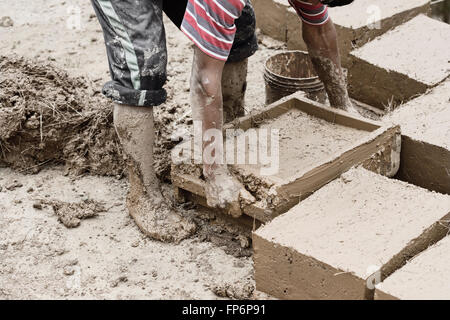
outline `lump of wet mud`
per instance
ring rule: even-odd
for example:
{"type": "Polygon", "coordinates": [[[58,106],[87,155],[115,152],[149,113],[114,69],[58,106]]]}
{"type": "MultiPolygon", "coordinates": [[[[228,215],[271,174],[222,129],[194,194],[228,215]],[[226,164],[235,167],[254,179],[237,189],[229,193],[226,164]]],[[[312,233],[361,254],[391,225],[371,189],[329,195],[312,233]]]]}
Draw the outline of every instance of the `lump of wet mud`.
{"type": "Polygon", "coordinates": [[[24,185],[23,184],[16,180],[10,182],[5,186],[6,190],[10,191],[14,191],[15,189],[20,188],[24,185]]]}
{"type": "Polygon", "coordinates": [[[0,18],[0,27],[10,27],[14,25],[14,21],[10,18],[12,17],[6,16],[4,16],[0,18]]]}
{"type": "Polygon", "coordinates": [[[99,213],[107,211],[106,210],[103,204],[97,201],[91,200],[87,200],[82,202],[76,203],[71,203],[54,200],[46,203],[52,206],[53,210],[58,217],[58,220],[62,223],[68,228],[74,228],[80,226],[81,220],[98,216],[99,213]]]}
{"type": "Polygon", "coordinates": [[[252,295],[255,290],[255,286],[253,281],[237,281],[233,283],[225,282],[217,282],[210,285],[210,289],[213,293],[219,297],[234,299],[239,300],[246,300],[251,299],[252,295]]]}
{"type": "Polygon", "coordinates": [[[48,63],[42,63],[15,56],[0,56],[0,163],[27,173],[37,173],[45,163],[64,163],[68,173],[78,174],[87,173],[102,175],[122,175],[125,167],[121,149],[112,122],[112,103],[100,94],[87,79],[79,77],[71,77],[64,71],[48,63]]]}
{"type": "Polygon", "coordinates": [[[190,216],[197,226],[196,235],[199,241],[210,242],[217,246],[222,248],[226,253],[237,258],[246,257],[251,257],[253,253],[253,249],[251,245],[251,232],[248,230],[243,230],[230,223],[225,221],[214,214],[214,212],[203,208],[199,210],[190,210],[187,216],[190,216]]]}

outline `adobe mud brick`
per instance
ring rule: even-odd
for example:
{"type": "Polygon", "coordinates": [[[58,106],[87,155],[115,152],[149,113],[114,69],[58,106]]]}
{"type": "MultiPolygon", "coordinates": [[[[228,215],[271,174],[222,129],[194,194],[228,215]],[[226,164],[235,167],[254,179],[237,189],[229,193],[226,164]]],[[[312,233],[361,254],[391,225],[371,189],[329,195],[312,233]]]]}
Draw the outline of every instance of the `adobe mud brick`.
{"type": "Polygon", "coordinates": [[[358,49],[351,52],[350,56],[351,62],[348,67],[349,94],[357,100],[382,109],[389,110],[425,92],[430,88],[437,86],[450,75],[450,25],[433,19],[426,16],[420,15],[358,49]]]}
{"type": "Polygon", "coordinates": [[[384,118],[386,121],[390,121],[401,126],[402,130],[402,148],[400,166],[397,178],[419,186],[442,193],[450,194],[450,90],[450,79],[446,81],[426,94],[410,101],[397,109],[390,115],[384,118]]]}
{"type": "Polygon", "coordinates": [[[446,300],[450,299],[450,240],[450,236],[447,237],[419,255],[409,262],[402,268],[397,271],[381,284],[377,285],[376,295],[375,296],[377,300],[394,299],[421,300],[446,300]]]}
{"type": "MultiPolygon", "coordinates": [[[[344,66],[347,66],[347,58],[350,51],[361,46],[391,29],[402,24],[407,21],[422,13],[427,14],[430,12],[430,0],[416,0],[400,1],[378,0],[359,0],[345,7],[329,8],[330,15],[336,27],[339,40],[339,46],[344,66]]],[[[276,39],[287,43],[288,49],[295,50],[306,50],[306,46],[302,38],[302,30],[301,23],[294,9],[291,8],[287,0],[253,0],[253,3],[257,18],[257,26],[265,34],[276,39]]]]}
{"type": "MultiPolygon", "coordinates": [[[[288,210],[326,184],[354,166],[361,164],[366,168],[374,172],[391,177],[397,173],[400,163],[401,139],[400,127],[396,125],[391,126],[352,115],[343,111],[328,107],[308,99],[301,93],[295,93],[256,112],[237,119],[232,123],[226,125],[225,129],[241,129],[239,134],[225,138],[225,153],[231,156],[230,169],[253,195],[256,201],[243,206],[243,212],[250,217],[265,223],[288,210]],[[269,167],[258,161],[251,163],[249,150],[259,150],[262,139],[255,139],[259,134],[256,129],[266,132],[278,130],[274,137],[279,143],[276,148],[278,154],[271,163],[273,172],[263,172],[269,167]],[[235,161],[238,153],[246,157],[240,161],[235,161]],[[236,149],[240,143],[241,149],[236,149]]],[[[173,162],[171,173],[172,184],[177,188],[177,196],[180,201],[191,200],[202,205],[206,204],[201,166],[192,161],[193,141],[187,141],[177,146],[175,153],[188,161],[173,162]]]]}
{"type": "Polygon", "coordinates": [[[396,180],[386,178],[358,167],[349,171],[319,190],[286,213],[254,232],[253,236],[255,277],[257,289],[281,299],[363,299],[365,295],[367,280],[377,270],[381,271],[380,280],[384,279],[402,266],[413,257],[447,235],[450,212],[450,196],[436,193],[396,180]]]}

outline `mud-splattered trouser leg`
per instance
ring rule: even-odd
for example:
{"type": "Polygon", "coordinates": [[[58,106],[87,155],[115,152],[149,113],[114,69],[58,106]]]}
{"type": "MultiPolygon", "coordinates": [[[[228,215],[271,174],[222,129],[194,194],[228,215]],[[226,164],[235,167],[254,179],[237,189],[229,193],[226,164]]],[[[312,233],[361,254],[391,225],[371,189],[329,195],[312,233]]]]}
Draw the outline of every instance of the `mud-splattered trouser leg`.
{"type": "MultiPolygon", "coordinates": [[[[103,30],[110,70],[112,80],[104,85],[103,92],[106,96],[121,104],[136,106],[156,106],[166,101],[166,91],[162,88],[166,81],[166,73],[167,55],[164,25],[162,15],[163,11],[180,28],[186,9],[188,0],[91,0],[97,16],[103,30]]],[[[237,62],[245,60],[256,52],[258,46],[255,34],[255,14],[249,1],[244,9],[240,18],[235,21],[237,30],[228,60],[230,62],[237,62]]]]}
{"type": "Polygon", "coordinates": [[[166,72],[167,56],[165,34],[162,12],[162,0],[91,0],[97,16],[103,30],[110,70],[112,80],[104,85],[103,92],[106,96],[118,103],[135,106],[156,106],[166,101],[166,92],[163,88],[166,78],[166,72]]]}

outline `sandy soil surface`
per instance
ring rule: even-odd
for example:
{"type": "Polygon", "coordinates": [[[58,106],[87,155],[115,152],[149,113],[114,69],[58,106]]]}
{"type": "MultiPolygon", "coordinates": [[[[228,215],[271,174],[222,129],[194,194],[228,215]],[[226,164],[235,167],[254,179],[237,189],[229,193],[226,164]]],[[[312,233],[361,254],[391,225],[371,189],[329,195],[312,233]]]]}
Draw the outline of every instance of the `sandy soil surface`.
{"type": "Polygon", "coordinates": [[[167,244],[149,240],[138,229],[126,212],[124,201],[128,187],[126,181],[108,177],[87,176],[75,178],[63,175],[63,171],[58,168],[42,170],[38,175],[23,175],[9,169],[0,169],[0,299],[48,298],[53,299],[77,298],[114,299],[213,299],[217,297],[214,292],[224,295],[239,298],[248,298],[254,289],[251,257],[236,258],[227,254],[224,249],[198,237],[191,238],[177,245],[167,244]],[[81,220],[78,227],[74,224],[67,224],[71,229],[60,222],[61,218],[57,213],[61,203],[70,204],[74,207],[95,202],[104,210],[94,210],[94,217],[81,220]]]}
{"type": "MultiPolygon", "coordinates": [[[[211,212],[188,208],[183,211],[195,217],[199,228],[196,235],[178,245],[169,245],[145,239],[129,217],[125,207],[126,182],[115,177],[88,176],[77,178],[66,176],[61,168],[49,168],[35,175],[25,175],[6,169],[0,170],[0,227],[2,231],[0,238],[0,299],[21,298],[213,298],[220,296],[235,298],[254,298],[251,253],[248,233],[223,223],[215,223],[219,219],[211,212]],[[89,208],[91,219],[79,214],[80,210],[84,212],[89,208]],[[70,216],[61,216],[61,206],[70,212],[70,216]],[[65,226],[80,226],[70,229],[65,226]]],[[[10,22],[0,28],[2,43],[0,54],[13,54],[55,64],[68,72],[70,76],[84,76],[99,89],[109,77],[102,33],[89,2],[80,0],[60,1],[55,0],[13,1],[0,0],[1,16],[10,17],[10,22]]],[[[174,129],[189,125],[190,112],[188,97],[192,44],[166,19],[166,26],[169,56],[167,92],[169,101],[158,109],[156,119],[158,142],[156,150],[158,172],[163,179],[167,179],[169,167],[168,150],[173,143],[170,139],[174,129]]],[[[269,38],[261,37],[261,49],[250,59],[246,109],[250,111],[264,105],[264,88],[262,74],[264,60],[283,46],[269,38]]],[[[166,187],[169,199],[172,192],[166,187]]]]}

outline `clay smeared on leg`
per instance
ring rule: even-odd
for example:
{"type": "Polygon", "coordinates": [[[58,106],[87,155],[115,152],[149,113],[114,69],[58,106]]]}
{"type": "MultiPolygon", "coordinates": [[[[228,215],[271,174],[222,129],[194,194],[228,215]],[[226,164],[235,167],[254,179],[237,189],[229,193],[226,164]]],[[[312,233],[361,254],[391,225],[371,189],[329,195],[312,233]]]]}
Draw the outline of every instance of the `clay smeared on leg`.
{"type": "Polygon", "coordinates": [[[178,242],[192,235],[195,230],[195,224],[186,220],[177,213],[173,209],[165,200],[161,193],[160,186],[153,167],[153,149],[154,137],[153,112],[152,108],[116,105],[114,111],[114,124],[124,151],[127,157],[130,187],[127,199],[127,204],[129,212],[142,232],[154,239],[167,242],[178,242]]]}
{"type": "MultiPolygon", "coordinates": [[[[319,77],[324,84],[331,106],[333,107],[352,112],[356,112],[349,98],[347,87],[346,77],[341,67],[339,51],[337,41],[337,33],[333,23],[330,18],[327,22],[321,25],[311,25],[303,22],[303,38],[307,46],[313,65],[319,77]]],[[[309,2],[314,4],[319,1],[309,0],[309,2]]]]}
{"type": "Polygon", "coordinates": [[[222,136],[223,118],[223,106],[221,85],[224,62],[211,58],[196,48],[194,56],[191,83],[191,104],[193,112],[193,120],[201,123],[202,131],[195,134],[201,134],[201,138],[197,137],[194,141],[201,141],[203,168],[203,172],[206,182],[205,192],[208,205],[212,207],[217,207],[225,209],[231,215],[237,217],[242,214],[240,199],[241,194],[248,193],[239,181],[229,173],[227,166],[223,162],[223,144],[222,139],[216,139],[222,136]],[[203,138],[209,130],[216,130],[216,138],[204,139],[203,138]],[[212,155],[213,161],[205,161],[207,153],[204,150],[213,150],[212,155]]]}
{"type": "Polygon", "coordinates": [[[324,84],[331,106],[342,110],[353,111],[354,109],[350,100],[347,89],[347,83],[346,78],[341,68],[336,65],[331,59],[320,55],[310,50],[310,57],[316,71],[324,84]]]}

